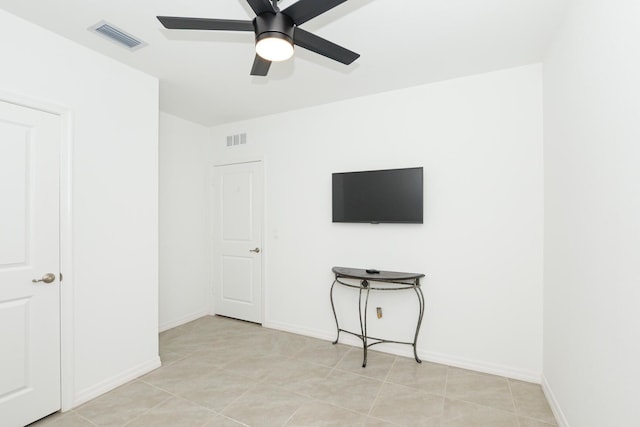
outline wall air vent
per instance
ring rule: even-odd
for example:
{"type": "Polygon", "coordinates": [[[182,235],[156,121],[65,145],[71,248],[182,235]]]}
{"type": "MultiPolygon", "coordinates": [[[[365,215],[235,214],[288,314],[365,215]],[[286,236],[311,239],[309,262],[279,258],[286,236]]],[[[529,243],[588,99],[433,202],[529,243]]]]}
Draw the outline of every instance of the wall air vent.
{"type": "Polygon", "coordinates": [[[230,135],[226,137],[226,147],[229,148],[240,145],[245,145],[247,142],[247,137],[246,133],[239,133],[241,134],[230,135]]]}
{"type": "Polygon", "coordinates": [[[105,21],[102,21],[92,26],[87,30],[94,32],[111,41],[131,51],[139,49],[147,45],[148,44],[141,40],[105,21]]]}

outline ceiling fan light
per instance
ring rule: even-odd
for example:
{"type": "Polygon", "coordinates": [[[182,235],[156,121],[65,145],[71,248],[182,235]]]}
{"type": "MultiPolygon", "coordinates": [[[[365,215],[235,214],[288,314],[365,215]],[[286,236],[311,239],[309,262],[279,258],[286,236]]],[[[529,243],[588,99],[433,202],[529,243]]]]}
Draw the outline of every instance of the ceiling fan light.
{"type": "Polygon", "coordinates": [[[293,43],[286,35],[276,32],[262,33],[256,43],[256,53],[261,57],[266,60],[274,62],[288,60],[293,54],[293,43]]]}

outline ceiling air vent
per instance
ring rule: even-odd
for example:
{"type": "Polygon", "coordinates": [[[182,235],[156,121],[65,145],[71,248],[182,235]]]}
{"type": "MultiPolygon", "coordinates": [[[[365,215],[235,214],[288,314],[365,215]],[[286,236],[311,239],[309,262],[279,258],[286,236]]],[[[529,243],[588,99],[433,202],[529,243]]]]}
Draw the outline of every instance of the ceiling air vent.
{"type": "Polygon", "coordinates": [[[139,49],[147,45],[148,44],[140,40],[124,31],[105,21],[102,21],[89,28],[89,31],[95,32],[105,38],[132,51],[139,49]]]}

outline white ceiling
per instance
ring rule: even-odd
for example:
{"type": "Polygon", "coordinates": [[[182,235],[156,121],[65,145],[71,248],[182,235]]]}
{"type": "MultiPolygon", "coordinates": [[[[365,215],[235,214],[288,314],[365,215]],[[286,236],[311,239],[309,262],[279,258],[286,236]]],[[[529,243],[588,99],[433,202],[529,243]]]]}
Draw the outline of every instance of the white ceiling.
{"type": "MultiPolygon", "coordinates": [[[[253,77],[249,75],[254,56],[253,32],[234,32],[167,30],[155,19],[159,15],[251,20],[255,15],[244,0],[1,0],[0,5],[5,10],[124,63],[158,77],[160,81],[160,102],[162,111],[209,126],[468,75],[533,63],[540,61],[562,16],[567,0],[351,0],[300,26],[305,29],[358,53],[362,56],[348,67],[298,47],[292,60],[272,64],[268,77],[253,77]],[[130,52],[86,30],[103,19],[148,43],[145,48],[130,52]]],[[[283,0],[279,4],[282,10],[296,0],[283,0]]]]}

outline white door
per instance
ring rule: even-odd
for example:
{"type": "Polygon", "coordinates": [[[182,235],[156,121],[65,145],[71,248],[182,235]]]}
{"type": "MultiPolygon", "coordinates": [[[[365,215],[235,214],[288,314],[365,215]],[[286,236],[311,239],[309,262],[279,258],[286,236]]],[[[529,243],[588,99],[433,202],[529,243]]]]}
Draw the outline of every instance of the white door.
{"type": "Polygon", "coordinates": [[[55,115],[0,101],[0,423],[4,426],[23,426],[60,409],[60,335],[59,180],[61,119],[55,115]],[[48,281],[33,282],[45,277],[48,281]]]}
{"type": "Polygon", "coordinates": [[[262,235],[263,201],[263,171],[261,162],[247,163],[215,167],[214,184],[214,310],[217,314],[258,323],[262,323],[262,235]]]}

